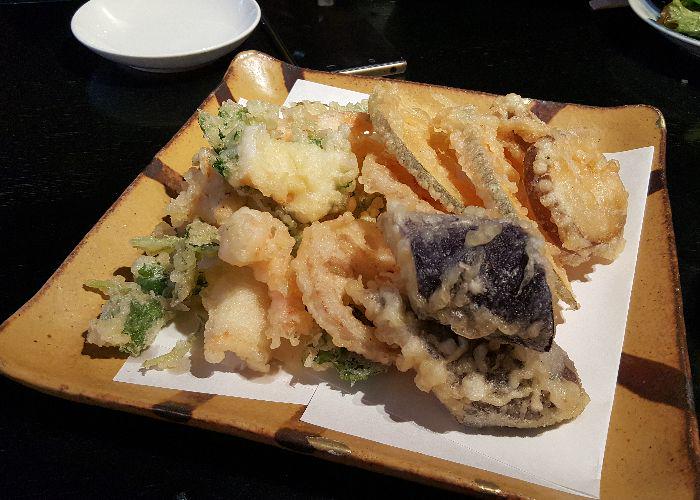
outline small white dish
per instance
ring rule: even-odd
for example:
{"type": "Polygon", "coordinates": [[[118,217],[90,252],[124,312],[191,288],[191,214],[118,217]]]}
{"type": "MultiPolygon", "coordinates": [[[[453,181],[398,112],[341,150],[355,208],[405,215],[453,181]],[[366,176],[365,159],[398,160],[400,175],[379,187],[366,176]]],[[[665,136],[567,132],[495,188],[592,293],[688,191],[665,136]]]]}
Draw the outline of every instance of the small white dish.
{"type": "Polygon", "coordinates": [[[255,0],[90,0],[78,9],[71,21],[71,29],[75,37],[88,48],[107,59],[145,71],[160,72],[172,72],[183,71],[201,66],[222,56],[239,46],[250,34],[260,21],[261,11],[255,0]]]}
{"type": "Polygon", "coordinates": [[[660,10],[649,0],[629,0],[629,4],[633,11],[643,20],[665,36],[674,43],[680,46],[694,55],[700,57],[700,40],[695,39],[679,33],[668,28],[658,23],[657,20],[660,14],[660,10]]]}

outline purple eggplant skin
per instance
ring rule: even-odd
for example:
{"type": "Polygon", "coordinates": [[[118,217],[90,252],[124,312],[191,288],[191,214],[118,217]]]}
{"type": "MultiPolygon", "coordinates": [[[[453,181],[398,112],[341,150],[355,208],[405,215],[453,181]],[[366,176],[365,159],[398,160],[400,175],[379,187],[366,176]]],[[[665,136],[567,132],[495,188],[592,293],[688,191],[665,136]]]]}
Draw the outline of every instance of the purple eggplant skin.
{"type": "Polygon", "coordinates": [[[425,214],[414,212],[401,217],[399,229],[402,238],[408,240],[415,268],[415,276],[418,294],[426,300],[441,286],[442,280],[448,271],[461,263],[469,265],[480,262],[478,277],[484,286],[481,293],[472,293],[461,287],[467,287],[465,283],[456,283],[452,290],[452,297],[459,291],[467,296],[471,307],[485,308],[509,324],[522,326],[523,334],[530,325],[537,323],[541,326],[536,338],[523,335],[506,335],[498,331],[489,336],[505,342],[519,344],[538,351],[548,351],[552,343],[555,331],[552,295],[543,266],[536,262],[531,267],[529,279],[526,273],[530,256],[527,251],[528,239],[535,237],[518,224],[504,220],[495,220],[502,230],[492,239],[482,245],[472,246],[465,243],[468,233],[479,229],[482,224],[493,224],[494,220],[443,214],[425,214]]]}

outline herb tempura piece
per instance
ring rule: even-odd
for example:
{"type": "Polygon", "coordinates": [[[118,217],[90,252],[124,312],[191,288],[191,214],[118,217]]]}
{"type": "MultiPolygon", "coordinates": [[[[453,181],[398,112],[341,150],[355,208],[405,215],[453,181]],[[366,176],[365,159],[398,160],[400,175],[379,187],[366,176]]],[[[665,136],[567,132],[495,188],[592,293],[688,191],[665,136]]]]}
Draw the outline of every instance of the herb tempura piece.
{"type": "Polygon", "coordinates": [[[135,282],[141,287],[142,291],[147,292],[151,291],[160,296],[168,296],[168,289],[172,284],[169,279],[169,272],[171,267],[167,255],[162,254],[167,260],[165,263],[160,257],[144,256],[138,258],[134,263],[131,270],[135,282]]]}
{"type": "Polygon", "coordinates": [[[86,286],[101,291],[109,297],[108,301],[104,304],[100,316],[89,323],[87,341],[100,346],[116,346],[123,352],[133,355],[138,355],[149,346],[166,321],[164,302],[162,298],[156,296],[153,292],[145,293],[137,283],[125,283],[122,279],[116,278],[112,280],[92,280],[87,282],[86,286]]]}
{"type": "MultiPolygon", "coordinates": [[[[260,101],[249,101],[245,107],[231,100],[228,100],[222,103],[217,114],[213,115],[205,111],[200,111],[198,121],[203,134],[217,154],[227,150],[234,151],[240,139],[242,128],[252,124],[263,124],[269,129],[276,128],[279,118],[279,107],[260,101]]],[[[230,169],[230,162],[235,161],[235,155],[222,155],[213,166],[226,177],[224,172],[230,169]]]]}
{"type": "Polygon", "coordinates": [[[178,341],[172,349],[172,350],[164,354],[143,362],[142,367],[146,370],[154,369],[159,370],[173,369],[178,367],[181,362],[190,351],[195,337],[191,334],[187,339],[178,341]]]}
{"type": "Polygon", "coordinates": [[[186,227],[184,236],[163,233],[163,229],[174,232],[169,226],[157,228],[152,235],[132,239],[131,244],[147,253],[134,260],[131,270],[135,282],[126,282],[120,277],[110,280],[94,280],[87,282],[86,286],[100,291],[109,297],[97,319],[92,320],[89,326],[87,341],[98,346],[116,346],[122,351],[136,356],[151,345],[171,311],[188,310],[186,300],[206,286],[199,264],[202,259],[216,255],[218,248],[218,232],[216,228],[197,220],[186,227]]]}
{"type": "Polygon", "coordinates": [[[174,236],[163,236],[159,237],[155,236],[140,236],[142,237],[137,237],[130,240],[131,245],[151,255],[157,254],[163,252],[169,253],[174,251],[181,238],[174,236]]]}
{"type": "Polygon", "coordinates": [[[217,228],[196,219],[185,228],[185,238],[190,246],[196,247],[200,251],[214,250],[214,254],[218,249],[218,232],[217,228]]]}
{"type": "Polygon", "coordinates": [[[152,291],[169,299],[168,306],[174,308],[199,291],[203,283],[198,283],[199,272],[198,265],[202,258],[216,255],[218,248],[218,232],[215,227],[195,219],[185,228],[184,236],[165,235],[161,236],[145,236],[132,239],[131,244],[149,254],[138,258],[132,267],[134,278],[144,291],[152,291]]]}
{"type": "Polygon", "coordinates": [[[355,382],[367,380],[369,377],[386,371],[386,367],[382,364],[373,362],[356,353],[351,352],[344,348],[334,347],[328,350],[319,350],[313,360],[317,365],[323,365],[330,362],[337,371],[340,378],[354,385],[355,382]]]}

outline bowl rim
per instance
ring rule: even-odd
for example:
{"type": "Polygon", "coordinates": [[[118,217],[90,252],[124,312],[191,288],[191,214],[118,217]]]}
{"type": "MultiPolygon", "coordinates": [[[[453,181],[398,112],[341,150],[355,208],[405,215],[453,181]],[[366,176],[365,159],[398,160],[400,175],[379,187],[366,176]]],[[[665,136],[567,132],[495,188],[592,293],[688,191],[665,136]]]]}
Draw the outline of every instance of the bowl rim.
{"type": "Polygon", "coordinates": [[[76,10],[71,19],[71,30],[76,39],[82,44],[92,50],[102,54],[139,61],[156,59],[161,60],[177,59],[187,57],[205,54],[226,48],[228,46],[247,38],[258,25],[261,19],[261,10],[259,5],[256,0],[243,0],[249,4],[255,11],[254,19],[246,29],[223,42],[218,44],[194,50],[170,54],[136,54],[123,51],[118,51],[98,46],[88,41],[82,36],[80,28],[77,27],[79,16],[84,15],[91,3],[96,2],[96,0],[89,0],[76,10]]]}
{"type": "Polygon", "coordinates": [[[649,10],[645,10],[645,6],[655,12],[658,10],[655,5],[651,4],[648,0],[628,0],[629,5],[639,18],[659,31],[663,34],[684,43],[700,48],[700,40],[698,40],[670,29],[660,24],[654,19],[648,17],[649,10]]]}

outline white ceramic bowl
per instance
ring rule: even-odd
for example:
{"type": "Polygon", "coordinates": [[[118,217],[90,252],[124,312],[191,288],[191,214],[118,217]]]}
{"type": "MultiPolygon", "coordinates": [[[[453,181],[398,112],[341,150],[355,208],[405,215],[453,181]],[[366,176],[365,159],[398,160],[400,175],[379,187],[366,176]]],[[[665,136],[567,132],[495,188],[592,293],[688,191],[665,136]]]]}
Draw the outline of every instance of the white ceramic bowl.
{"type": "Polygon", "coordinates": [[[145,71],[168,72],[182,71],[203,65],[224,55],[240,45],[250,34],[260,21],[261,11],[255,0],[91,0],[78,9],[71,21],[72,32],[81,43],[105,58],[145,71]]]}
{"type": "Polygon", "coordinates": [[[658,8],[653,3],[648,0],[629,0],[629,4],[633,10],[640,18],[660,32],[674,43],[682,47],[690,52],[694,55],[700,57],[700,40],[695,39],[679,33],[663,26],[657,22],[660,12],[658,8]]]}

